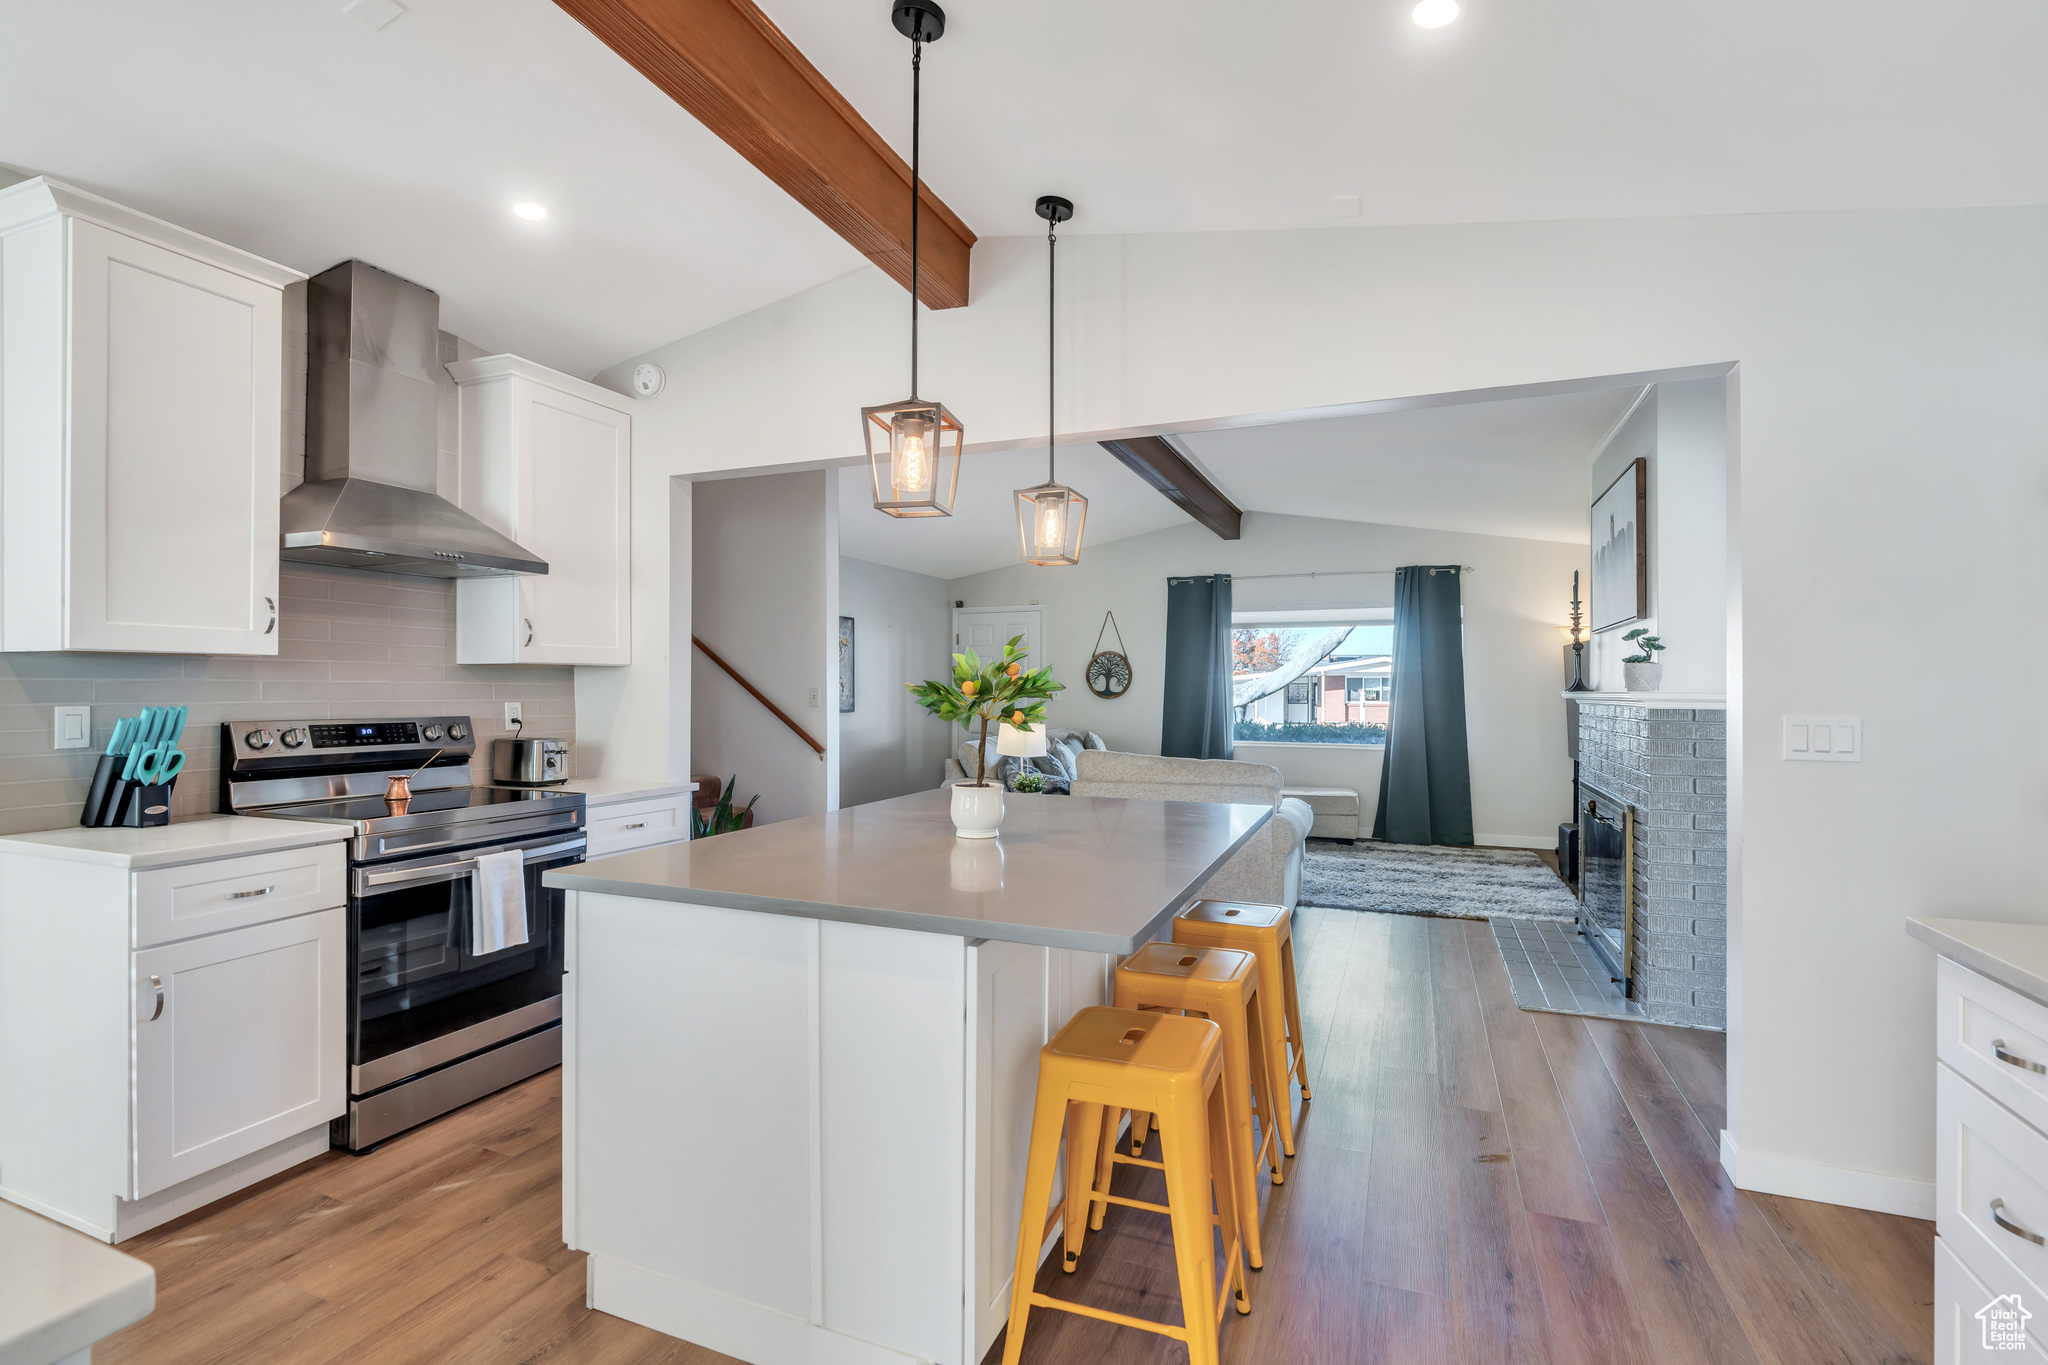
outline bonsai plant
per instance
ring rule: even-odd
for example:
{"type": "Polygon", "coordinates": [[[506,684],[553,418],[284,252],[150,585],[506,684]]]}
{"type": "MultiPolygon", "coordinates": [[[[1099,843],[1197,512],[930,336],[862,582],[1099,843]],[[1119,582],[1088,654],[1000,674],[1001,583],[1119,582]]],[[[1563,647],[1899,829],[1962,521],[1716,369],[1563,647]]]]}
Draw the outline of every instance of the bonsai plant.
{"type": "Polygon", "coordinates": [[[1628,691],[1658,691],[1661,684],[1661,665],[1654,656],[1667,647],[1645,627],[1638,627],[1624,634],[1623,641],[1635,643],[1637,652],[1624,658],[1624,680],[1628,691]]]}
{"type": "Polygon", "coordinates": [[[1045,701],[1064,686],[1052,680],[1050,669],[1025,669],[1021,635],[1009,639],[1000,658],[984,663],[972,649],[953,656],[952,678],[905,685],[920,705],[942,719],[956,722],[971,733],[980,722],[973,783],[953,787],[952,806],[956,832],[963,837],[993,837],[1002,817],[1002,789],[987,776],[987,744],[990,723],[1022,730],[1046,720],[1045,701]]]}
{"type": "Polygon", "coordinates": [[[716,805],[708,810],[693,807],[691,811],[691,838],[696,839],[747,828],[752,823],[754,806],[759,800],[758,792],[742,809],[734,810],[733,803],[736,780],[736,773],[726,784],[716,805]]]}

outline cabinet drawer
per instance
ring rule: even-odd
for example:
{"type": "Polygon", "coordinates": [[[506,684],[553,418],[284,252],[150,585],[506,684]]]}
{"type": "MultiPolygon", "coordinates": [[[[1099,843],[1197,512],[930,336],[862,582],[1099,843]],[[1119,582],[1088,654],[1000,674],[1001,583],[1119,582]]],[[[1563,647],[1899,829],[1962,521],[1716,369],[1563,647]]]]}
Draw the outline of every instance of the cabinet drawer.
{"type": "Polygon", "coordinates": [[[2027,1290],[2015,1279],[1987,1285],[1956,1256],[1945,1239],[1938,1237],[1935,1244],[1934,1365],[1975,1365],[1987,1361],[2048,1363],[2048,1354],[2032,1321],[2025,1320],[2025,1353],[2009,1346],[1987,1346],[1987,1334],[1993,1337],[2013,1319],[2003,1316],[2011,1304],[1993,1306],[1995,1299],[2016,1294],[2024,1307],[2027,1290]],[[2000,1319],[1988,1324],[1977,1315],[1988,1309],[2000,1319]]]}
{"type": "Polygon", "coordinates": [[[595,808],[588,811],[588,858],[597,858],[687,838],[689,833],[687,817],[688,793],[682,793],[652,801],[633,802],[595,808]]]}
{"type": "Polygon", "coordinates": [[[2048,1133],[2048,1008],[1948,959],[1937,959],[1937,1057],[2037,1128],[2048,1133]]]}
{"type": "Polygon", "coordinates": [[[133,873],[133,946],[139,948],[345,905],[346,899],[344,844],[337,842],[133,873]]]}
{"type": "Polygon", "coordinates": [[[1937,1063],[1937,1230],[1959,1258],[1987,1283],[1997,1283],[2009,1269],[2024,1278],[2029,1296],[2041,1295],[2048,1282],[2048,1247],[2040,1239],[2048,1236],[2048,1140],[1947,1066],[1937,1063]]]}

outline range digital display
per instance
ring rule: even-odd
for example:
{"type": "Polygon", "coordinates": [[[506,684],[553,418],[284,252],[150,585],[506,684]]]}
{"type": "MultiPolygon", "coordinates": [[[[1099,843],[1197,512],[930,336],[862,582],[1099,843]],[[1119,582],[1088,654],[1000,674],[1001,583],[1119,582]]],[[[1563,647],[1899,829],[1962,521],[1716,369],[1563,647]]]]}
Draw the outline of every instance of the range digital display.
{"type": "Polygon", "coordinates": [[[317,749],[419,744],[419,725],[413,722],[387,722],[379,723],[310,725],[312,747],[317,749]]]}

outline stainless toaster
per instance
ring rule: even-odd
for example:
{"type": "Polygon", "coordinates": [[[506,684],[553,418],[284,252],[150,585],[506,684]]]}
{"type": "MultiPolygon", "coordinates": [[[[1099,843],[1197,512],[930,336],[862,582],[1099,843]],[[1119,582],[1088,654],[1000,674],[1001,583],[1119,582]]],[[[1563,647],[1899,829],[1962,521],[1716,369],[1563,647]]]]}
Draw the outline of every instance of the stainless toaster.
{"type": "Polygon", "coordinates": [[[569,742],[558,739],[518,737],[493,740],[491,776],[495,783],[519,786],[549,785],[566,781],[569,777],[569,742]]]}

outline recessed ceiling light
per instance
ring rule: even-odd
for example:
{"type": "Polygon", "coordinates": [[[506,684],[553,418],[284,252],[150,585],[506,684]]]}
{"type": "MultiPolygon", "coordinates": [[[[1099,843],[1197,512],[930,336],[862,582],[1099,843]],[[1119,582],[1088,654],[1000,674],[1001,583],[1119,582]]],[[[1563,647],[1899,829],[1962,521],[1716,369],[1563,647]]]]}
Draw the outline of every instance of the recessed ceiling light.
{"type": "MultiPolygon", "coordinates": [[[[517,217],[529,221],[539,221],[548,217],[548,210],[540,204],[529,202],[522,202],[514,205],[512,211],[517,217]]],[[[1437,3],[1437,0],[1424,0],[1424,4],[1437,3]]]]}
{"type": "Polygon", "coordinates": [[[1421,0],[1412,11],[1413,21],[1419,26],[1429,29],[1441,28],[1453,22],[1461,12],[1457,0],[1421,0]]]}

